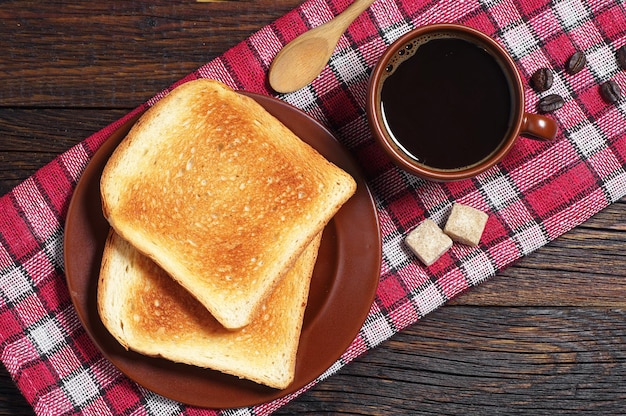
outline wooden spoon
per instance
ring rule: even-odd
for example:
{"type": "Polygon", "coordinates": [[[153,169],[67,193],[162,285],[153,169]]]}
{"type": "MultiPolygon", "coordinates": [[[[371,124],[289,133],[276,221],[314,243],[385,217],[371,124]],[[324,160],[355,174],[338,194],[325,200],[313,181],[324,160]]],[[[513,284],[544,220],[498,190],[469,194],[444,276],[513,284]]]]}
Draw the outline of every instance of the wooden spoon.
{"type": "Polygon", "coordinates": [[[293,92],[307,85],[319,75],[329,60],[341,36],[356,17],[369,7],[374,0],[356,0],[340,14],[326,23],[302,34],[290,42],[276,55],[269,69],[269,83],[274,90],[281,93],[293,92]]]}

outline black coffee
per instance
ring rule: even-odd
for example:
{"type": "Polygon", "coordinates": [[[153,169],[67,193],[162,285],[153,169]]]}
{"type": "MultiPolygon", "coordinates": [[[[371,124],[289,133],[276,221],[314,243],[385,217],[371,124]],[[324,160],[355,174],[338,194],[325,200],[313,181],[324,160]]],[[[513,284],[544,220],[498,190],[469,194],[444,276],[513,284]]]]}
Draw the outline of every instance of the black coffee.
{"type": "Polygon", "coordinates": [[[386,70],[388,74],[382,85],[381,96],[382,115],[397,144],[420,163],[437,169],[456,169],[471,166],[486,158],[498,148],[505,138],[512,122],[513,107],[510,84],[503,70],[496,59],[482,47],[463,39],[444,37],[436,37],[408,44],[398,54],[397,59],[391,61],[386,70]]]}

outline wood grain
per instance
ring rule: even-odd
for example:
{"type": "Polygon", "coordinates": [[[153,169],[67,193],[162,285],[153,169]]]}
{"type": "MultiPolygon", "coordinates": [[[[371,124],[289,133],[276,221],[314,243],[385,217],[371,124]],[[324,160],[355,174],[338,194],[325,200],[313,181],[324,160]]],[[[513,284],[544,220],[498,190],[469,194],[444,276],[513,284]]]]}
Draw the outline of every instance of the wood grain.
{"type": "Polygon", "coordinates": [[[199,3],[190,1],[135,1],[69,2],[53,1],[37,2],[17,1],[0,3],[0,50],[5,58],[0,60],[0,102],[2,106],[132,108],[248,37],[262,26],[275,20],[299,4],[300,0],[267,0],[236,2],[199,3]]]}
{"type": "Polygon", "coordinates": [[[396,335],[381,348],[372,351],[296,401],[281,409],[277,414],[294,414],[315,410],[349,414],[408,414],[417,411],[421,414],[577,414],[584,411],[612,414],[623,405],[626,395],[623,384],[626,356],[623,346],[626,341],[625,310],[597,308],[552,308],[532,307],[516,308],[498,307],[486,313],[483,307],[446,306],[425,318],[422,322],[396,335]]]}
{"type": "MultiPolygon", "coordinates": [[[[277,414],[524,414],[543,415],[589,413],[594,414],[621,414],[626,398],[626,198],[621,199],[575,229],[546,245],[372,350],[280,410],[277,414]]],[[[113,1],[102,2],[58,1],[0,1],[0,196],[58,155],[121,116],[183,76],[217,56],[299,4],[300,0],[267,0],[200,3],[195,1],[113,1]]],[[[0,370],[0,415],[34,415],[4,368],[0,370]]]]}

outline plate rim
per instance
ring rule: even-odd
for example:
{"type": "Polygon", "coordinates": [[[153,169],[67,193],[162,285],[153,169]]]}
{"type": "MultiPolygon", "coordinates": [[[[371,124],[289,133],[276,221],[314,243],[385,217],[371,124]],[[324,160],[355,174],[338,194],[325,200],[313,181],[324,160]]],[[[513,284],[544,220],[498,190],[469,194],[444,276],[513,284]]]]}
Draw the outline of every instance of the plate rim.
{"type": "MultiPolygon", "coordinates": [[[[298,374],[290,386],[281,390],[273,389],[245,380],[238,380],[211,369],[207,369],[175,363],[172,367],[181,366],[193,373],[209,372],[216,377],[224,377],[227,383],[241,383],[247,392],[254,392],[255,399],[238,402],[230,400],[212,400],[208,398],[198,398],[198,400],[187,400],[179,395],[169,395],[166,389],[154,388],[154,383],[146,383],[142,376],[143,367],[129,375],[128,368],[120,364],[120,360],[101,343],[96,331],[90,324],[89,313],[81,302],[80,296],[90,296],[75,290],[75,278],[73,270],[80,261],[70,257],[72,253],[71,247],[75,232],[76,211],[80,209],[78,205],[84,192],[83,188],[93,184],[92,171],[97,171],[92,162],[105,163],[108,158],[101,155],[111,152],[123,138],[143,112],[128,120],[109,134],[105,141],[95,153],[85,168],[70,200],[65,223],[64,248],[65,276],[72,302],[83,327],[97,348],[108,361],[124,375],[138,384],[151,391],[182,403],[205,408],[228,408],[253,406],[275,400],[298,391],[316,379],[336,361],[353,342],[368,315],[376,294],[382,261],[382,244],[380,224],[375,202],[359,166],[352,156],[327,128],[298,108],[286,102],[273,97],[245,91],[236,91],[253,99],[265,107],[269,106],[269,111],[285,124],[293,121],[281,119],[286,114],[313,127],[321,135],[332,142],[331,146],[340,150],[341,155],[329,155],[329,160],[335,157],[350,166],[341,166],[350,172],[357,183],[357,193],[342,207],[359,204],[351,209],[360,209],[370,212],[369,226],[374,228],[370,230],[369,251],[374,259],[369,262],[370,273],[366,298],[362,299],[359,311],[351,326],[357,329],[350,336],[350,341],[344,341],[345,347],[338,353],[331,354],[334,358],[326,358],[324,368],[304,377],[298,374]],[[283,112],[280,116],[275,114],[279,108],[283,112]]],[[[327,302],[338,302],[337,294],[329,293],[327,302]]],[[[99,263],[102,253],[98,252],[93,259],[99,263]]],[[[82,278],[93,280],[93,271],[82,278]]],[[[298,350],[298,356],[304,344],[301,338],[298,350]]],[[[346,271],[336,271],[334,275],[346,274],[346,271]]],[[[337,244],[341,244],[341,238],[347,238],[340,235],[337,244]]],[[[139,353],[127,351],[131,356],[139,353]]],[[[168,361],[157,357],[153,360],[168,361]]],[[[92,241],[96,246],[99,241],[92,241]]],[[[332,280],[342,281],[336,277],[332,280]]],[[[90,268],[97,266],[91,263],[90,268]]],[[[152,357],[145,357],[150,361],[152,357]]]]}

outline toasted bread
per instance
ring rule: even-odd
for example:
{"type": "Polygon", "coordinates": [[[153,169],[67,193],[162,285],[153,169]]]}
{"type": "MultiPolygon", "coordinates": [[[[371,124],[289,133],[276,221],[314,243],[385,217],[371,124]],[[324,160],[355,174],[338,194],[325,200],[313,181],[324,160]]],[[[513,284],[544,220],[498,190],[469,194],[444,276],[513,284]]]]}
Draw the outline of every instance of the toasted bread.
{"type": "Polygon", "coordinates": [[[253,100],[216,81],[196,80],[179,86],[157,103],[143,115],[115,151],[106,165],[101,178],[101,190],[104,215],[114,229],[137,249],[155,261],[202,303],[222,325],[230,329],[240,328],[248,324],[260,304],[315,235],[319,233],[341,206],[357,189],[351,176],[327,160],[253,100]]]}
{"type": "Polygon", "coordinates": [[[216,370],[278,389],[286,388],[294,378],[296,356],[311,278],[318,251],[320,236],[315,237],[290,270],[264,302],[259,313],[247,327],[233,331],[225,328],[192,296],[157,265],[112,231],[106,240],[97,291],[98,310],[105,327],[124,347],[146,355],[160,357],[173,361],[216,370]]]}

